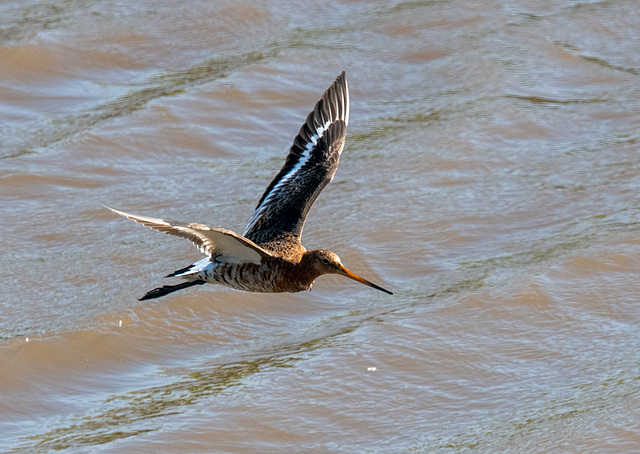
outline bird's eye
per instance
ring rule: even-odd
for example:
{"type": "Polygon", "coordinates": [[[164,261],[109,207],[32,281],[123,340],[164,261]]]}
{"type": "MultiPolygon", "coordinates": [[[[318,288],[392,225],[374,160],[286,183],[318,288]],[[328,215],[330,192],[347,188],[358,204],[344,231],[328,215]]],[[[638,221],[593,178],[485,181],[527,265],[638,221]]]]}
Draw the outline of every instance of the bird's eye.
{"type": "Polygon", "coordinates": [[[324,258],[320,261],[325,264],[328,265],[330,264],[329,260],[325,258],[324,258]]]}

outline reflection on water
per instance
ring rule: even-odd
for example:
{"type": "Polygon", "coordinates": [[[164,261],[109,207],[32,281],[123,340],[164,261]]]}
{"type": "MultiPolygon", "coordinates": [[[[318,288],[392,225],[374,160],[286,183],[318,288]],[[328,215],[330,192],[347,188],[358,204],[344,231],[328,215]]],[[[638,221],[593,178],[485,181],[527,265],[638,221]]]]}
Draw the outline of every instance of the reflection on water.
{"type": "Polygon", "coordinates": [[[501,4],[446,2],[309,2],[296,6],[274,0],[258,5],[235,1],[129,4],[79,1],[6,3],[0,6],[0,177],[3,292],[0,298],[0,433],[7,434],[0,443],[6,452],[101,450],[110,452],[321,451],[637,452],[640,443],[637,412],[640,343],[637,275],[640,263],[639,220],[639,25],[634,1],[501,4]],[[389,285],[393,298],[331,277],[320,277],[312,292],[293,295],[246,294],[210,286],[143,305],[135,299],[160,280],[164,271],[189,264],[199,255],[173,239],[140,231],[114,219],[102,205],[169,219],[190,219],[240,232],[265,187],[280,167],[295,134],[319,94],[344,69],[349,77],[352,111],[346,145],[336,177],[315,204],[305,227],[305,246],[334,249],[352,270],[389,285]]]}
{"type": "MultiPolygon", "coordinates": [[[[243,381],[252,375],[276,372],[280,368],[293,368],[298,361],[302,361],[318,349],[330,348],[339,344],[335,340],[354,331],[358,326],[341,326],[344,322],[332,323],[333,328],[338,325],[339,330],[322,338],[316,338],[295,343],[287,342],[262,346],[255,352],[244,352],[238,362],[222,364],[202,364],[198,366],[172,368],[162,373],[162,380],[170,382],[166,384],[132,391],[122,395],[113,395],[100,403],[101,410],[95,413],[70,418],[68,426],[58,427],[51,431],[27,437],[40,448],[62,449],[106,443],[116,440],[158,430],[154,418],[179,414],[185,411],[185,407],[199,405],[216,395],[229,392],[230,388],[243,385],[243,381]]],[[[32,444],[24,444],[26,449],[32,444]]]]}
{"type": "Polygon", "coordinates": [[[101,403],[101,407],[107,408],[95,414],[84,415],[78,420],[65,427],[60,427],[49,432],[36,435],[28,438],[41,448],[62,449],[108,443],[112,441],[158,430],[158,425],[153,423],[153,418],[174,415],[186,411],[184,407],[198,404],[205,400],[242,384],[242,380],[254,373],[264,372],[267,368],[292,367],[291,363],[295,358],[259,358],[253,361],[247,361],[215,367],[211,370],[191,372],[180,381],[163,386],[137,390],[122,396],[114,396],[101,403]]]}

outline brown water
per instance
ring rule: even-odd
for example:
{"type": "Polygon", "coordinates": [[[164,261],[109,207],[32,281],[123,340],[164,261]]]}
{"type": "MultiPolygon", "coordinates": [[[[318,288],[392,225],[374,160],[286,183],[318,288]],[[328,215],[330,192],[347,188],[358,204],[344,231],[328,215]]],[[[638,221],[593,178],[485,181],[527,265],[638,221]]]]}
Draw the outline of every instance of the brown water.
{"type": "Polygon", "coordinates": [[[56,0],[0,3],[0,222],[2,293],[0,297],[0,451],[5,452],[500,452],[638,452],[640,438],[640,8],[636,1],[319,2],[249,1],[135,2],[56,0]],[[187,242],[148,231],[107,211],[102,204],[139,214],[212,224],[241,232],[259,196],[279,168],[297,130],[318,97],[341,71],[346,69],[351,90],[351,120],[340,170],[314,207],[305,228],[305,245],[335,250],[350,269],[395,291],[394,297],[337,277],[321,277],[310,293],[275,295],[249,294],[208,285],[142,303],[135,298],[163,282],[162,276],[201,257],[187,242]]]}

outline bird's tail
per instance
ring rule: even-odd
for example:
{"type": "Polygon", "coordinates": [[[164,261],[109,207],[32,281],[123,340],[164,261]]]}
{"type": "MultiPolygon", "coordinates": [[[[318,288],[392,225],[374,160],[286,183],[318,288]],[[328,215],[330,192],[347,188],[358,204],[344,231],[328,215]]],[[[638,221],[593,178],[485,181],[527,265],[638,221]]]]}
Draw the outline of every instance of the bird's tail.
{"type": "Polygon", "coordinates": [[[164,296],[170,293],[183,289],[196,285],[200,285],[205,284],[206,281],[198,280],[184,282],[176,285],[165,285],[161,287],[156,288],[148,292],[138,300],[140,301],[152,299],[164,296]]]}
{"type": "Polygon", "coordinates": [[[188,266],[179,270],[173,272],[165,276],[165,278],[174,277],[179,277],[183,275],[188,274],[194,268],[195,264],[192,264],[188,266]]]}
{"type": "Polygon", "coordinates": [[[186,267],[173,272],[164,277],[183,277],[186,279],[193,279],[193,276],[198,274],[207,267],[211,265],[211,261],[210,257],[205,257],[197,262],[190,265],[186,267]]]}

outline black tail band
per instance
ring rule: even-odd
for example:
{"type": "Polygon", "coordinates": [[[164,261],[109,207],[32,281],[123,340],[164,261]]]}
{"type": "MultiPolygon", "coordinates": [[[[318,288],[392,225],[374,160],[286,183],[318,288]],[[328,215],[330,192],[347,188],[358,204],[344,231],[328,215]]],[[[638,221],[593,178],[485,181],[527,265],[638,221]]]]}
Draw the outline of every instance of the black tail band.
{"type": "Polygon", "coordinates": [[[171,277],[175,277],[178,275],[185,273],[191,269],[193,268],[194,264],[192,264],[188,266],[179,270],[173,272],[165,276],[167,278],[171,277]]]}

